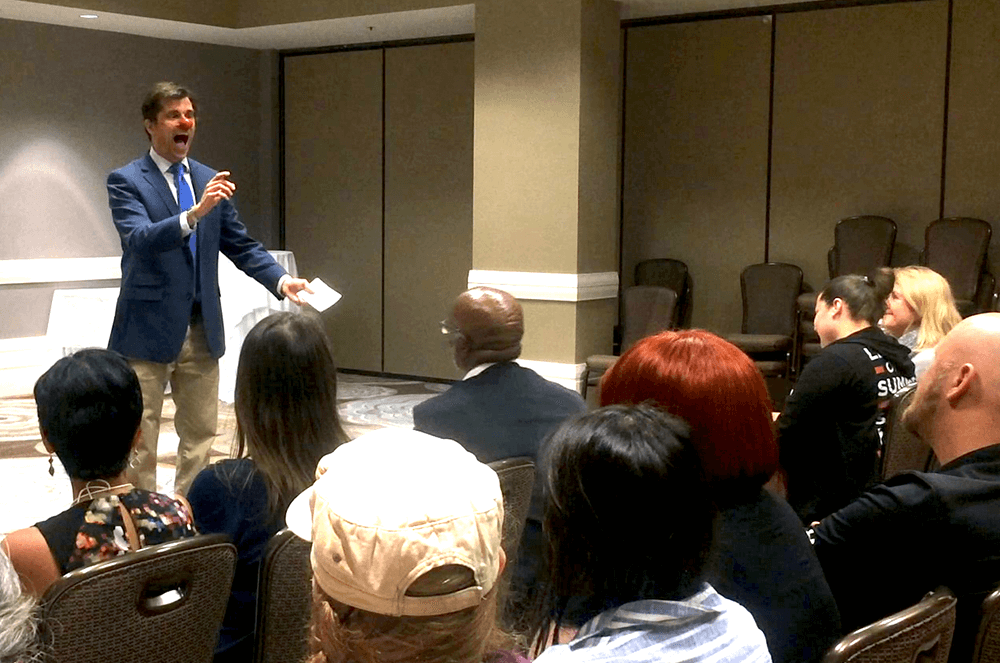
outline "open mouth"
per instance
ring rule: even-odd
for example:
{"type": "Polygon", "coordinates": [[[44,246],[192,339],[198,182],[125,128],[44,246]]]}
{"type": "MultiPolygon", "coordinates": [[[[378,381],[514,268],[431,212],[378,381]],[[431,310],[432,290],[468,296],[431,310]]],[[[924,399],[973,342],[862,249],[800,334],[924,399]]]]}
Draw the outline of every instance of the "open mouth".
{"type": "Polygon", "coordinates": [[[173,139],[176,144],[182,145],[186,145],[189,139],[188,135],[182,134],[178,135],[175,135],[173,139]]]}

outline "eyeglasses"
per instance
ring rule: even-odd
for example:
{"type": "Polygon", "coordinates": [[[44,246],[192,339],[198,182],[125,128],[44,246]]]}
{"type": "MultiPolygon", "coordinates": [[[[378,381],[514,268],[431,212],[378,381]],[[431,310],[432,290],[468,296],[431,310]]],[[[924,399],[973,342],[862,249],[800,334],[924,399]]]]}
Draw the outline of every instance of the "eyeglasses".
{"type": "Polygon", "coordinates": [[[461,334],[461,331],[453,324],[447,320],[442,320],[440,323],[440,330],[442,335],[449,338],[449,339],[457,336],[461,334]]]}

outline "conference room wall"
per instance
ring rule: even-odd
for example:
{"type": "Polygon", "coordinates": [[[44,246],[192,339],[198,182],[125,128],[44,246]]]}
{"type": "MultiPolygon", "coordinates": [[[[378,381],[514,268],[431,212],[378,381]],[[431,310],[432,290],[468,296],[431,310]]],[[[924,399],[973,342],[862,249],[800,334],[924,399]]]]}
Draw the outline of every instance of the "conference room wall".
{"type": "Polygon", "coordinates": [[[992,273],[1000,278],[1000,225],[996,222],[1000,213],[1000,187],[997,182],[1000,168],[1000,84],[1000,8],[995,0],[958,0],[954,5],[948,113],[944,208],[944,216],[970,216],[990,221],[994,229],[990,251],[992,273]]]}
{"type": "Polygon", "coordinates": [[[466,289],[472,263],[473,181],[474,43],[467,42],[386,49],[385,54],[385,172],[384,371],[402,374],[454,379],[458,375],[450,350],[439,333],[439,322],[448,316],[455,296],[466,289]]]}
{"type": "Polygon", "coordinates": [[[635,264],[644,259],[668,257],[686,262],[693,280],[693,325],[722,332],[739,330],[741,319],[739,275],[743,266],[763,260],[765,239],[768,120],[771,27],[769,17],[749,17],[634,28],[627,30],[626,54],[622,285],[632,285],[635,264]]]}
{"type": "MultiPolygon", "coordinates": [[[[277,248],[278,230],[276,164],[276,53],[159,39],[0,19],[0,117],[0,200],[0,261],[120,256],[120,243],[110,218],[105,182],[108,172],[142,155],[148,148],[139,108],[146,88],[159,79],[175,79],[193,88],[199,95],[199,125],[191,156],[212,166],[230,169],[239,187],[237,203],[250,232],[270,248],[277,248]]],[[[45,335],[53,289],[51,282],[0,286],[0,340],[45,335]]],[[[103,280],[97,283],[60,283],[58,288],[114,284],[103,280]]],[[[31,278],[46,279],[44,272],[31,278]]]]}
{"type": "Polygon", "coordinates": [[[910,263],[923,245],[923,228],[940,214],[948,1],[930,0],[921,2],[837,9],[777,15],[776,30],[770,224],[770,259],[802,266],[807,282],[818,289],[828,281],[827,255],[838,219],[867,213],[886,216],[896,221],[899,260],[910,263]]]}
{"type": "Polygon", "coordinates": [[[340,367],[372,371],[382,371],[383,279],[383,53],[382,49],[292,56],[283,58],[285,225],[286,248],[295,252],[299,272],[309,278],[318,277],[344,295],[342,301],[321,316],[334,346],[336,360],[340,367]]]}

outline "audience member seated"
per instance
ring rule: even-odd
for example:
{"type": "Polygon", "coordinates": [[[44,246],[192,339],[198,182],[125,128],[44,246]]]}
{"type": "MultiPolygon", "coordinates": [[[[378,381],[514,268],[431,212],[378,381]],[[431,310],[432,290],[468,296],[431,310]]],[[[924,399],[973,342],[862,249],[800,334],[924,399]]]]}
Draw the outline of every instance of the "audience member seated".
{"type": "Polygon", "coordinates": [[[925,592],[944,584],[959,597],[957,629],[949,660],[968,661],[978,622],[978,605],[1000,580],[1000,371],[1000,314],[989,313],[970,317],[958,325],[938,344],[935,360],[918,386],[912,403],[904,415],[903,424],[931,447],[943,467],[933,473],[905,472],[877,486],[837,512],[823,519],[815,529],[816,551],[840,607],[845,629],[857,628],[917,602],[925,592]]]}
{"type": "Polygon", "coordinates": [[[546,450],[545,534],[547,538],[547,560],[540,588],[541,598],[533,620],[538,663],[626,660],[637,663],[665,661],[771,661],[765,639],[747,609],[717,593],[704,579],[704,568],[712,538],[715,511],[701,465],[683,423],[651,405],[606,407],[566,422],[552,436],[546,450]]]}
{"type": "MultiPolygon", "coordinates": [[[[506,458],[523,456],[537,459],[544,438],[565,419],[587,409],[579,394],[547,380],[533,371],[513,362],[520,354],[524,327],[522,307],[508,292],[480,286],[463,293],[456,299],[450,320],[442,325],[453,345],[455,365],[466,375],[446,392],[415,406],[413,413],[415,429],[436,436],[457,441],[484,463],[506,458]]],[[[533,600],[533,591],[543,550],[541,528],[541,480],[536,481],[528,516],[513,573],[508,615],[512,624],[533,600]]]]}
{"type": "Polygon", "coordinates": [[[36,525],[8,534],[3,544],[28,593],[39,598],[56,579],[69,571],[109,559],[140,548],[196,534],[188,507],[167,496],[136,488],[124,478],[130,455],[139,438],[142,401],[139,380],[127,361],[115,352],[99,349],[85,349],[57,361],[35,384],[34,391],[41,436],[46,450],[57,455],[70,478],[75,499],[69,509],[36,525]]]}
{"type": "Polygon", "coordinates": [[[915,367],[915,376],[919,379],[933,361],[934,347],[961,320],[948,281],[935,271],[923,266],[910,266],[894,269],[886,268],[882,270],[895,281],[886,303],[886,310],[881,322],[881,327],[911,350],[911,358],[915,367]]]}
{"type": "Polygon", "coordinates": [[[34,600],[22,592],[20,580],[5,552],[0,552],[0,663],[26,663],[39,660],[37,635],[38,631],[34,600]]]}
{"type": "Polygon", "coordinates": [[[286,517],[291,530],[312,542],[313,610],[309,641],[309,663],[528,663],[512,652],[496,627],[497,582],[505,561],[501,543],[503,500],[497,474],[456,443],[409,430],[383,428],[343,445],[319,463],[316,483],[293,502],[286,517]]]}
{"type": "Polygon", "coordinates": [[[908,349],[880,330],[875,324],[883,315],[888,288],[878,287],[871,278],[855,275],[834,278],[817,297],[814,324],[823,350],[805,366],[778,419],[780,459],[786,475],[788,500],[804,523],[810,523],[842,507],[856,497],[877,478],[885,418],[884,411],[893,395],[914,382],[914,371],[908,349]]]}
{"type": "Polygon", "coordinates": [[[747,608],[766,637],[770,654],[775,663],[794,663],[819,660],[840,633],[840,622],[834,598],[799,519],[788,503],[763,488],[778,466],[778,449],[774,435],[767,386],[752,360],[734,345],[704,330],[665,332],[640,340],[605,374],[601,386],[601,405],[652,403],[689,423],[691,444],[700,457],[710,489],[719,510],[705,579],[721,594],[747,608]]]}
{"type": "Polygon", "coordinates": [[[336,370],[329,341],[318,321],[310,315],[284,312],[266,317],[249,332],[240,352],[235,391],[236,439],[235,458],[211,465],[196,476],[188,493],[197,526],[202,533],[227,533],[238,549],[239,558],[232,591],[216,653],[215,661],[249,661],[252,657],[258,573],[262,555],[270,538],[284,526],[284,514],[291,499],[312,484],[318,460],[347,440],[337,415],[336,370]]]}

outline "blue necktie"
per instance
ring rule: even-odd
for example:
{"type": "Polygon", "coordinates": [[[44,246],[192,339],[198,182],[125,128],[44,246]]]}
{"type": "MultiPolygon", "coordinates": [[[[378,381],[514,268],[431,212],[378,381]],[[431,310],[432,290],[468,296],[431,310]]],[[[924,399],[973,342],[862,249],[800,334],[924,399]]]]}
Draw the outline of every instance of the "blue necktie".
{"type": "MultiPolygon", "coordinates": [[[[190,209],[195,203],[193,193],[184,175],[185,168],[183,162],[177,162],[171,166],[169,170],[173,173],[175,186],[177,191],[179,208],[182,212],[190,209]]],[[[192,232],[189,236],[189,246],[193,257],[196,257],[197,249],[196,232],[192,232]]]]}

